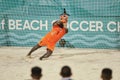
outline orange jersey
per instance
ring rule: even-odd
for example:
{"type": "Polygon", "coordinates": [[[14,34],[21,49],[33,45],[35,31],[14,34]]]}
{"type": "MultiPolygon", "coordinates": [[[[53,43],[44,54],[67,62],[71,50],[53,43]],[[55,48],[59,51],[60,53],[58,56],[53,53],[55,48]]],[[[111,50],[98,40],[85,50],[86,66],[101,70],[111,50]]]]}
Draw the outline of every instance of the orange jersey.
{"type": "Polygon", "coordinates": [[[53,26],[53,29],[44,36],[46,37],[43,37],[41,41],[39,43],[40,46],[47,46],[47,48],[53,51],[55,46],[56,42],[61,39],[61,38],[66,32],[65,33],[65,28],[61,28],[58,26],[53,26]]]}

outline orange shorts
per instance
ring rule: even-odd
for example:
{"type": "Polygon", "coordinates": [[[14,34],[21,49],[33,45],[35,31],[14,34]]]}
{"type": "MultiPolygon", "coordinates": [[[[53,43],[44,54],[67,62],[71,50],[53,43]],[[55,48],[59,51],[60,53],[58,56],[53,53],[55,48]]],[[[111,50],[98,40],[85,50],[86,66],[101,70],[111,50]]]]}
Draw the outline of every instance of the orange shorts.
{"type": "Polygon", "coordinates": [[[40,46],[46,46],[48,50],[49,48],[52,52],[54,50],[55,44],[55,43],[48,42],[48,41],[44,39],[45,40],[41,40],[38,44],[40,46]]]}

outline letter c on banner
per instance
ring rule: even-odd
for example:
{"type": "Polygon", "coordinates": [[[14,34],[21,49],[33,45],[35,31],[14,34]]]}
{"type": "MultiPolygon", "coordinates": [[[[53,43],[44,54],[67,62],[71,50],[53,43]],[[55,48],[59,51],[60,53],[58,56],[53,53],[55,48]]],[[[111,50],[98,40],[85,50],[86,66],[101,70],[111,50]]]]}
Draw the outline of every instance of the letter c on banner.
{"type": "Polygon", "coordinates": [[[88,24],[88,22],[86,21],[82,21],[80,24],[80,29],[83,31],[88,31],[89,28],[87,27],[85,30],[82,25],[85,24],[89,25],[88,24]]]}
{"type": "Polygon", "coordinates": [[[74,31],[77,31],[78,30],[78,26],[77,28],[73,28],[73,24],[78,24],[78,22],[77,21],[73,21],[71,22],[70,23],[70,29],[74,31]]]}
{"type": "Polygon", "coordinates": [[[35,20],[34,19],[31,23],[31,28],[34,30],[38,30],[40,28],[38,27],[34,28],[33,25],[35,23],[39,23],[39,21],[35,20]]]}
{"type": "Polygon", "coordinates": [[[116,22],[110,21],[107,25],[107,29],[111,32],[115,32],[116,30],[116,28],[112,29],[111,27],[110,29],[110,25],[113,25],[111,24],[116,25],[116,22]]]}

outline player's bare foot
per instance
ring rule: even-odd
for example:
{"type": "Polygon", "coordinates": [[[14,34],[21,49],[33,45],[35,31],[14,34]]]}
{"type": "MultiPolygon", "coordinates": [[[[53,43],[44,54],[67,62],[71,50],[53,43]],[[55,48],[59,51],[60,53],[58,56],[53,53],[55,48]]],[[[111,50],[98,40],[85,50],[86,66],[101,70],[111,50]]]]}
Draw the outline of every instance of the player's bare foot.
{"type": "Polygon", "coordinates": [[[31,58],[31,55],[28,55],[25,57],[30,58],[31,58]]]}
{"type": "Polygon", "coordinates": [[[41,60],[44,58],[42,57],[38,58],[41,60]]]}

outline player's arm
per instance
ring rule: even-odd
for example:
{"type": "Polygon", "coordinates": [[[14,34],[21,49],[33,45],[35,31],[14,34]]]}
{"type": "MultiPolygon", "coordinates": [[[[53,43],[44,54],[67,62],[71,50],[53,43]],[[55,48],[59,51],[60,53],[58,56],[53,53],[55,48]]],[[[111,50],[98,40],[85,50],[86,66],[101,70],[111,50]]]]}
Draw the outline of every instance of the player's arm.
{"type": "Polygon", "coordinates": [[[67,28],[68,16],[69,15],[64,14],[60,16],[61,23],[62,21],[65,29],[66,28],[67,28]]]}
{"type": "Polygon", "coordinates": [[[61,28],[65,27],[64,26],[62,21],[60,20],[58,20],[53,23],[53,27],[56,26],[60,27],[61,28]]]}
{"type": "MultiPolygon", "coordinates": [[[[68,33],[68,30],[66,26],[68,25],[65,26],[64,24],[67,24],[67,20],[65,16],[65,20],[66,19],[64,23],[62,20],[58,20],[53,23],[53,28],[55,26],[59,26],[61,29],[62,30],[66,33],[68,33]]],[[[55,30],[59,32],[61,30],[55,30]]]]}
{"type": "Polygon", "coordinates": [[[64,29],[63,29],[66,33],[64,34],[68,33],[67,25],[68,19],[68,15],[66,14],[64,14],[60,16],[60,19],[64,26],[64,29]]]}

